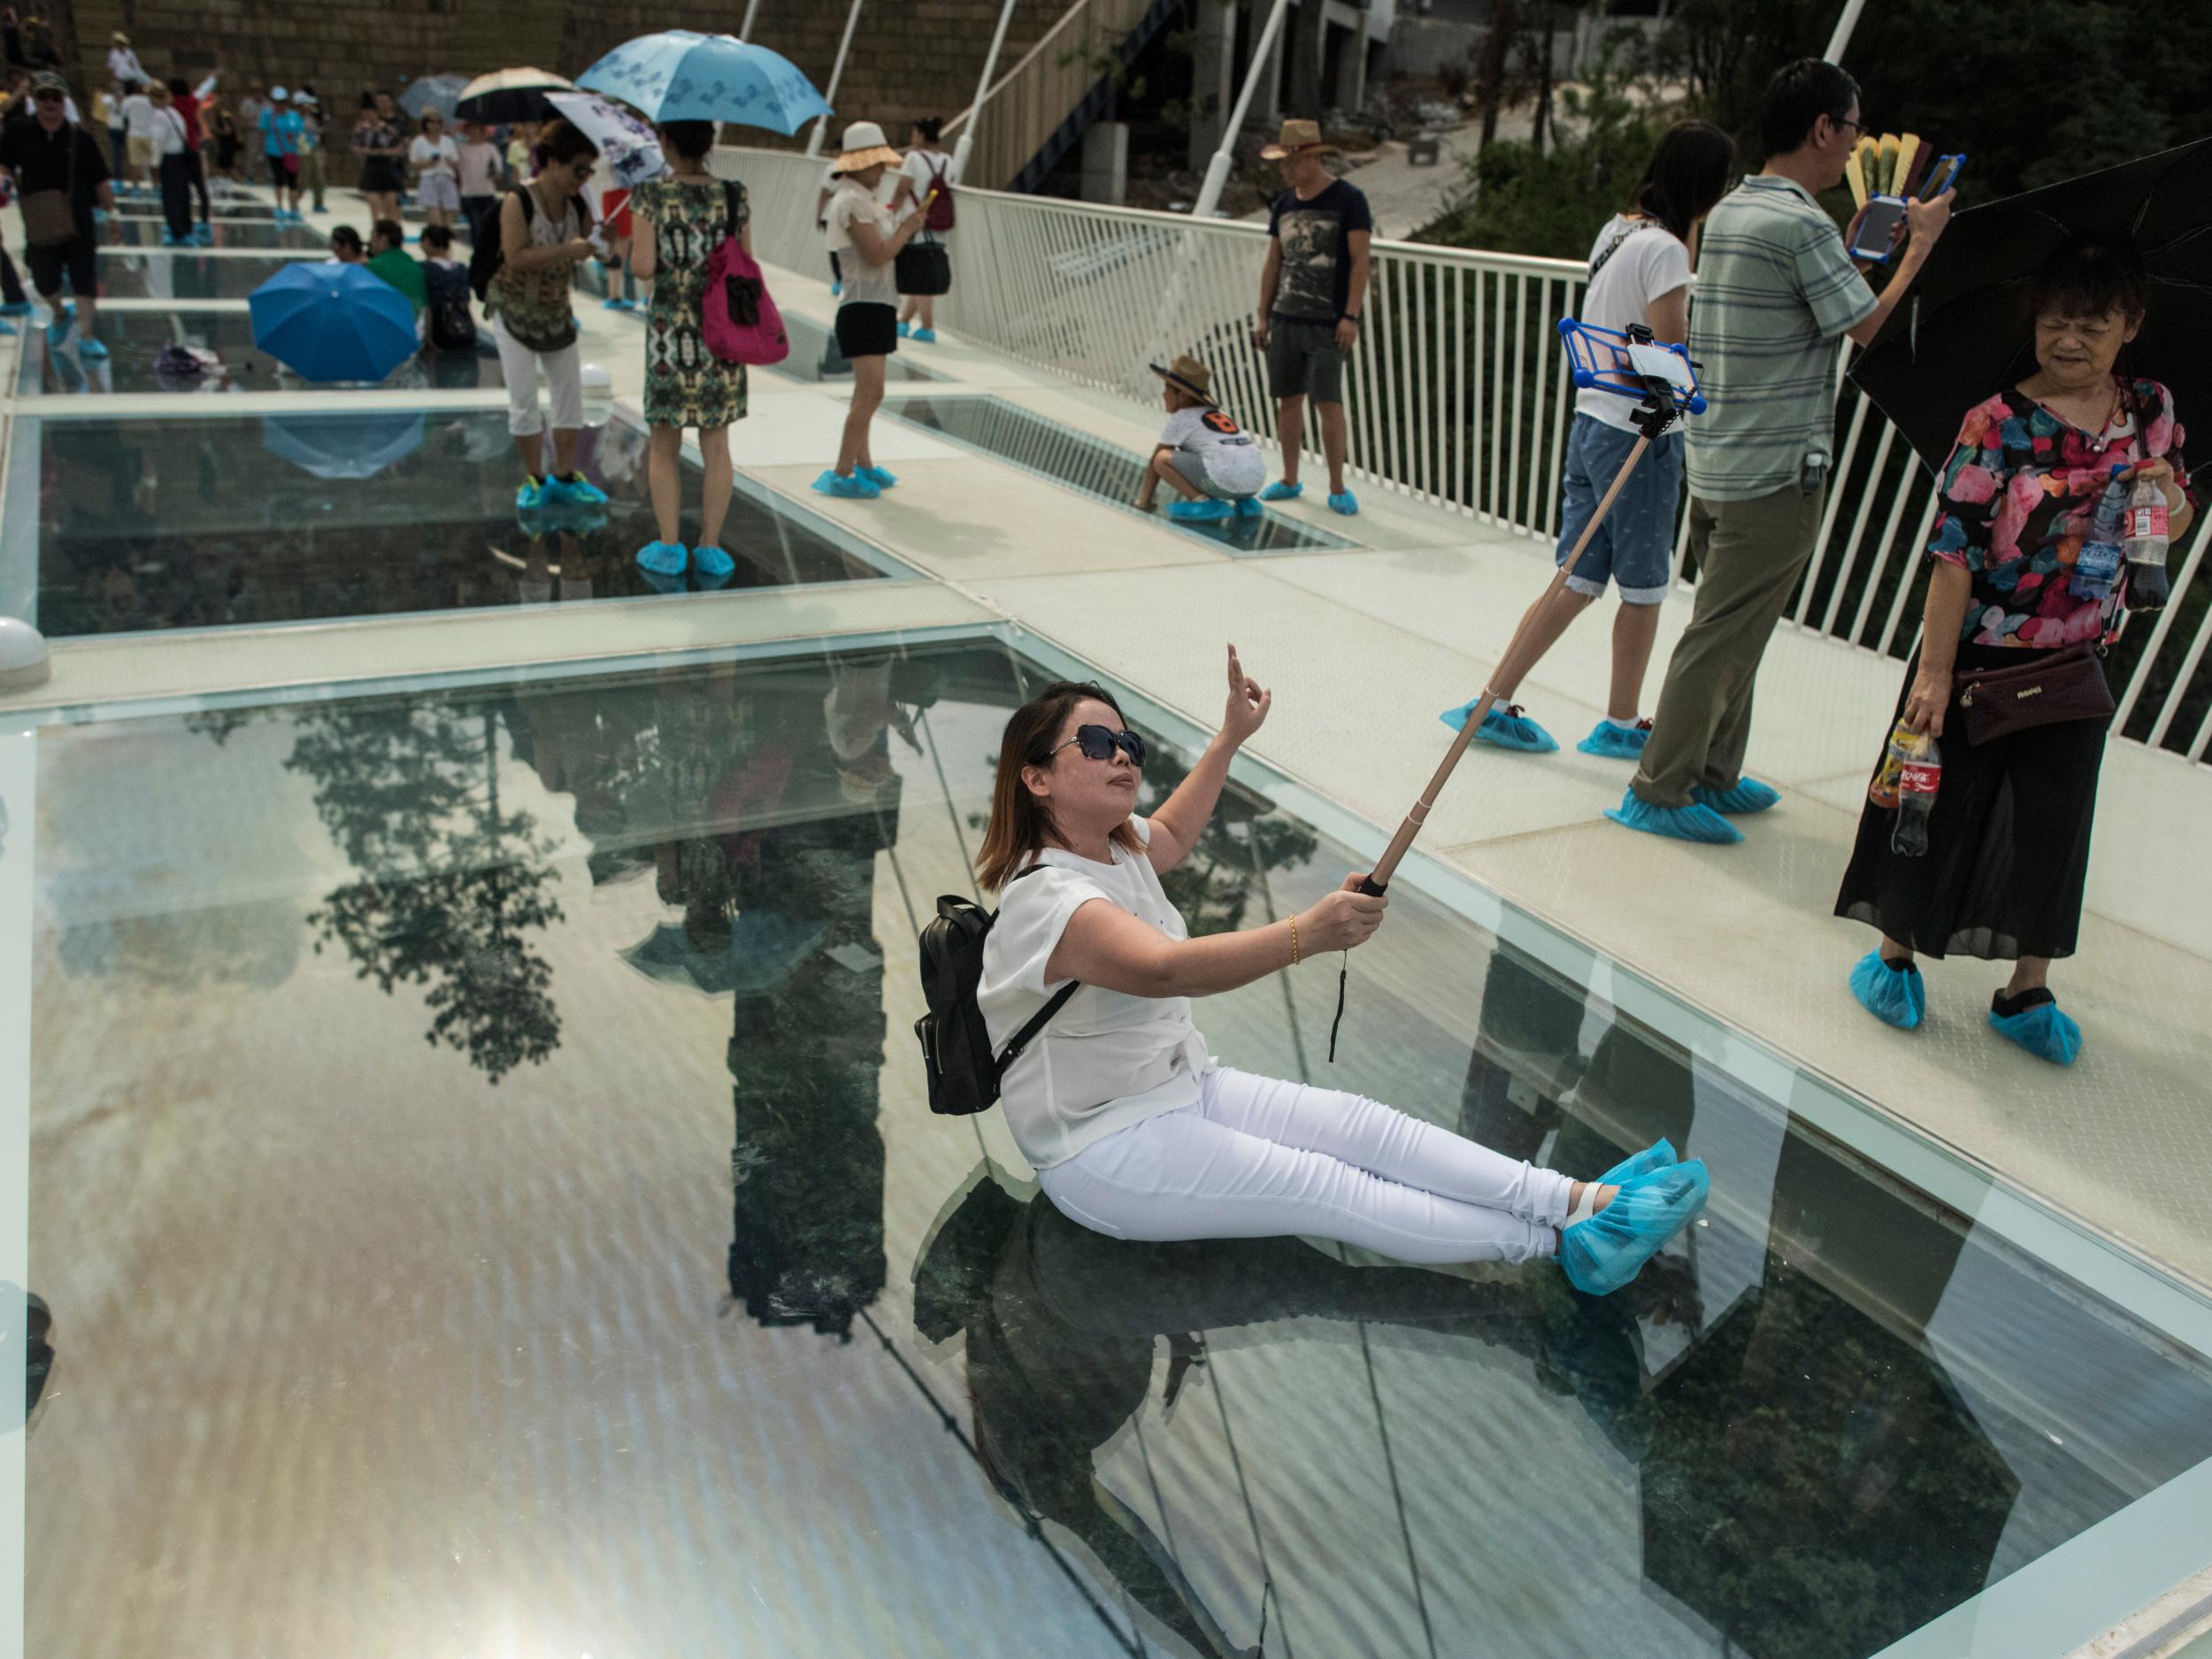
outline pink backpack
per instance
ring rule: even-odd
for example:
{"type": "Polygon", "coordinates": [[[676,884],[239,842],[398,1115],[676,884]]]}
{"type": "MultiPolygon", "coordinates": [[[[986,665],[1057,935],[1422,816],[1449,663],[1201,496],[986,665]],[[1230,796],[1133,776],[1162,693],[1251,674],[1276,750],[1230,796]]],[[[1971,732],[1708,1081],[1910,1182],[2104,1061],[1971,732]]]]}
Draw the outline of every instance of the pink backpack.
{"type": "Polygon", "coordinates": [[[727,214],[726,237],[710,257],[706,267],[701,330],[708,350],[719,360],[755,365],[772,365],[784,360],[789,354],[789,340],[757,261],[745,251],[738,234],[737,187],[725,183],[727,214]]]}

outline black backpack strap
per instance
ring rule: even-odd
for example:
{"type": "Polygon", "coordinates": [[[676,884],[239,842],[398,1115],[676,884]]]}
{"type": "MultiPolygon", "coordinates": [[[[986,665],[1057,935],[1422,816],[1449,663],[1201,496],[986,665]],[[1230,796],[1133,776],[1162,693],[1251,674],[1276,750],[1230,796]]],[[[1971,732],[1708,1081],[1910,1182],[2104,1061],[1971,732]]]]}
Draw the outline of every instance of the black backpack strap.
{"type": "Polygon", "coordinates": [[[731,181],[725,180],[723,186],[726,211],[726,240],[736,240],[740,233],[738,216],[738,192],[736,185],[731,181]]]}
{"type": "MultiPolygon", "coordinates": [[[[1018,1059],[1029,1043],[1057,1014],[1081,987],[1081,981],[1071,980],[1055,994],[1041,1009],[1018,1029],[1003,1051],[994,1058],[994,1076],[1000,1077],[1018,1059]]],[[[1033,863],[1009,878],[1008,886],[1044,868],[1041,864],[1033,863]]],[[[994,911],[994,923],[998,912],[994,911]]]]}

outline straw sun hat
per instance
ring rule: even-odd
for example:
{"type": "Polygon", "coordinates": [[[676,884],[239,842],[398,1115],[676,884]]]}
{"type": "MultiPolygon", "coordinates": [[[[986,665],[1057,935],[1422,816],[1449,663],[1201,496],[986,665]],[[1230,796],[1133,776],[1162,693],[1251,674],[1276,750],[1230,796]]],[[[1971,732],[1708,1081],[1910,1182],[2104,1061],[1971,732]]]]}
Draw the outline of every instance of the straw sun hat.
{"type": "Polygon", "coordinates": [[[1338,147],[1324,140],[1319,124],[1312,120],[1287,119],[1281,124],[1278,142],[1263,147],[1260,154],[1264,160],[1276,161],[1310,151],[1338,152],[1338,147]]]}
{"type": "Polygon", "coordinates": [[[1179,355],[1166,366],[1149,365],[1150,371],[1167,382],[1211,405],[1215,403],[1210,395],[1210,373],[1205,365],[1189,355],[1179,355]]]}
{"type": "Polygon", "coordinates": [[[838,173],[854,173],[879,164],[895,167],[902,163],[902,153],[888,145],[881,127],[874,122],[860,121],[849,125],[842,137],[841,152],[832,169],[838,173]]]}

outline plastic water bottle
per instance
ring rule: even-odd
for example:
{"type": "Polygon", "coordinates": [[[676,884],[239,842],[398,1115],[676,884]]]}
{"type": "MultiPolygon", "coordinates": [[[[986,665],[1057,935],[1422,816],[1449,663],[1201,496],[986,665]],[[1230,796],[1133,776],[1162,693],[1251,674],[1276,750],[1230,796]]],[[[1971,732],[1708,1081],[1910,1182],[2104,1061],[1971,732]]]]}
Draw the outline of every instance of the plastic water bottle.
{"type": "Polygon", "coordinates": [[[2127,569],[2126,609],[2132,611],[2152,611],[2162,609],[2169,601],[2170,588],[2166,568],[2169,547],[2169,509],[2163,489],[2151,478],[2139,478],[2131,488],[2124,521],[2124,549],[2127,569]]]}
{"type": "Polygon", "coordinates": [[[1892,840],[1892,851],[1903,857],[1924,856],[1929,849],[1929,826],[1940,782],[1941,761],[1936,740],[1924,733],[1911,733],[1915,749],[1902,764],[1899,779],[1897,819],[1892,840]]]}
{"type": "Polygon", "coordinates": [[[1881,762],[1869,789],[1868,799],[1877,810],[1893,810],[1898,805],[1902,766],[1909,754],[1914,752],[1920,737],[1901,718],[1894,727],[1886,744],[1881,762]]]}
{"type": "Polygon", "coordinates": [[[2123,557],[2129,492],[2117,475],[2125,470],[2125,464],[2115,464],[2093,515],[2092,526],[2078,551],[2069,592],[2076,598],[2101,600],[2109,595],[2118,576],[2123,557]]]}

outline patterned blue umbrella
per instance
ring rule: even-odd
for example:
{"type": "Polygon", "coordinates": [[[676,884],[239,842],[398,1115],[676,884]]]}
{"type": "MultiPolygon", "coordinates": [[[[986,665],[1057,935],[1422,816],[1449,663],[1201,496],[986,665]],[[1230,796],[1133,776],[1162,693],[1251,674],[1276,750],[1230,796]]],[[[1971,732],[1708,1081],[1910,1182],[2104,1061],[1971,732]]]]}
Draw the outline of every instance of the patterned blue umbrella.
{"type": "Polygon", "coordinates": [[[659,121],[704,119],[753,126],[792,135],[809,120],[833,113],[829,104],[797,68],[777,52],[729,36],[679,29],[638,37],[612,50],[577,79],[578,87],[619,99],[659,121]]]}
{"type": "Polygon", "coordinates": [[[339,412],[263,417],[264,448],[314,476],[327,480],[358,480],[373,477],[419,448],[424,436],[424,418],[421,411],[386,410],[350,413],[339,412]]]}
{"type": "Polygon", "coordinates": [[[249,302],[255,345],[310,381],[380,381],[419,347],[413,311],[405,295],[363,266],[301,261],[288,264],[251,292],[249,302]]]}

